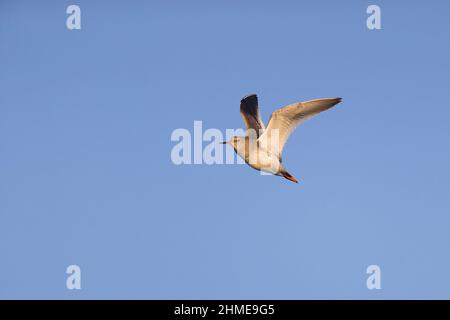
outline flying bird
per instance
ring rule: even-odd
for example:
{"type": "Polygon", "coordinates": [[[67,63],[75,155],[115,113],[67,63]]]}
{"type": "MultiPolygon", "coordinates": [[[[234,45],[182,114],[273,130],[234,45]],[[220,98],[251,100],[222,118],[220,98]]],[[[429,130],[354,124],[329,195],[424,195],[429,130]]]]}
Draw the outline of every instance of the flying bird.
{"type": "Polygon", "coordinates": [[[297,179],[287,172],[282,162],[282,151],[290,135],[299,124],[323,111],[327,110],[341,102],[341,98],[326,98],[294,103],[279,109],[272,113],[266,128],[261,118],[258,106],[258,100],[257,95],[253,94],[245,97],[241,100],[240,109],[247,131],[245,136],[234,136],[228,141],[221,142],[224,144],[229,144],[233,147],[235,152],[251,167],[257,170],[283,177],[291,181],[298,183],[297,179]]]}

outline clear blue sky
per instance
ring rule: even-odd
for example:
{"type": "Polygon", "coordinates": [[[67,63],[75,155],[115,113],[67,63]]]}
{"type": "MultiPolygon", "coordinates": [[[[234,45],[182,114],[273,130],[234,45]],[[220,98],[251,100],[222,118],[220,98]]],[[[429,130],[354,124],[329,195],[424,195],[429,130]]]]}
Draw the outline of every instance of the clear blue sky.
{"type": "Polygon", "coordinates": [[[246,1],[191,1],[137,2],[113,1],[1,1],[0,9],[0,298],[202,298],[250,298],[291,299],[314,298],[450,298],[450,147],[450,105],[448,94],[450,77],[449,2],[443,1],[313,1],[246,1]],[[284,162],[290,173],[302,181],[298,185],[278,177],[264,176],[244,165],[173,165],[170,158],[172,131],[177,128],[192,129],[194,120],[202,120],[205,128],[242,128],[238,101],[247,93],[258,93],[265,122],[274,109],[299,100],[341,96],[344,103],[297,128],[285,149],[284,162]],[[82,8],[82,30],[69,31],[66,27],[66,6],[76,3],[82,8]],[[374,2],[382,9],[382,30],[370,31],[366,28],[366,7],[374,2]],[[82,290],[67,291],[65,268],[74,263],[82,269],[82,290]],[[373,263],[382,267],[382,290],[366,289],[366,268],[373,263]]]}

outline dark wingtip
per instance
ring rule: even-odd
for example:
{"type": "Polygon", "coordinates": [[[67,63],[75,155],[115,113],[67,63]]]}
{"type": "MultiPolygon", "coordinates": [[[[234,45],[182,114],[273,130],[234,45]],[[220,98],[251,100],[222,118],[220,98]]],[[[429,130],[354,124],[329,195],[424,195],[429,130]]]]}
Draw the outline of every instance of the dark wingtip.
{"type": "Polygon", "coordinates": [[[334,98],[330,98],[330,107],[332,107],[338,104],[342,101],[342,98],[340,97],[336,97],[334,98]]]}
{"type": "Polygon", "coordinates": [[[241,102],[243,102],[250,99],[254,99],[258,97],[257,96],[256,94],[251,94],[244,96],[241,100],[241,102]]]}

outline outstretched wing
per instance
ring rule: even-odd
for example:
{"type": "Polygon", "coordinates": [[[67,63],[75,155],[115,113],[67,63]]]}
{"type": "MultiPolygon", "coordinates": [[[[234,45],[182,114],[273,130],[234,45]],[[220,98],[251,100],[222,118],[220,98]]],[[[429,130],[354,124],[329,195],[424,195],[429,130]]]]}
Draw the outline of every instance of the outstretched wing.
{"type": "Polygon", "coordinates": [[[320,99],[297,103],[292,104],[277,110],[273,112],[269,121],[267,129],[264,132],[259,139],[260,143],[276,154],[281,159],[283,148],[289,136],[298,125],[319,113],[328,109],[341,102],[341,98],[323,98],[325,99],[320,99]]]}
{"type": "Polygon", "coordinates": [[[240,111],[244,121],[247,130],[252,129],[256,132],[256,137],[259,137],[261,132],[266,128],[261,118],[258,106],[258,100],[257,95],[253,94],[245,97],[241,100],[240,107],[240,111]]]}

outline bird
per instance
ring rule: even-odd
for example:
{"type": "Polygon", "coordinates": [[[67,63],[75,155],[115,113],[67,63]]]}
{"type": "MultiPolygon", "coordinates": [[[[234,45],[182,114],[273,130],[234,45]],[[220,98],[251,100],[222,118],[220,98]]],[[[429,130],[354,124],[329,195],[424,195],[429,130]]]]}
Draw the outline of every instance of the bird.
{"type": "Polygon", "coordinates": [[[229,141],[223,141],[222,144],[229,144],[240,157],[251,167],[260,171],[283,177],[298,184],[298,180],[287,171],[283,165],[282,156],[283,149],[290,135],[298,125],[323,111],[328,110],[342,101],[341,97],[331,98],[324,98],[294,103],[281,108],[272,113],[266,129],[260,113],[258,103],[258,98],[256,94],[250,94],[241,99],[240,106],[240,112],[244,121],[246,128],[245,136],[232,136],[229,141]]]}

